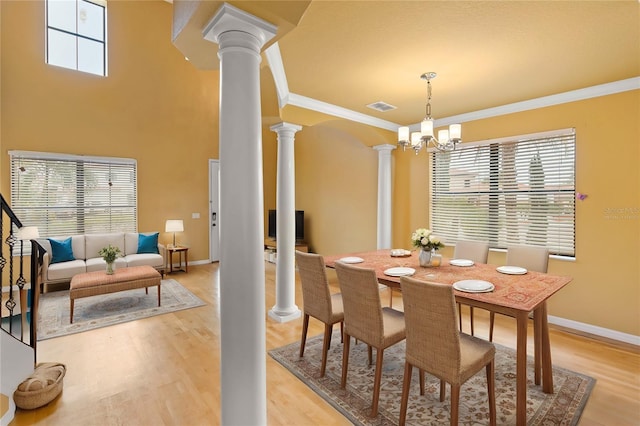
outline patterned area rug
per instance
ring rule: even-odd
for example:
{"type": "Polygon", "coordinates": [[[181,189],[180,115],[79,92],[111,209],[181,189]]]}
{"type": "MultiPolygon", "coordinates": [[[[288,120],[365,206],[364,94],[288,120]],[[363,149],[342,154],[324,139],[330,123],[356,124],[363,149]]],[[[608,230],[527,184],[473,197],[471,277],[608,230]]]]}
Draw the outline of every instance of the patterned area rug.
{"type": "Polygon", "coordinates": [[[144,289],[136,289],[98,296],[76,299],[74,309],[74,323],[70,325],[69,318],[70,308],[69,291],[57,291],[41,295],[39,309],[38,337],[39,341],[94,329],[162,314],[205,305],[203,301],[173,279],[164,279],[161,283],[161,306],[157,306],[157,287],[149,287],[149,294],[145,294],[144,289]]]}
{"type": "MultiPolygon", "coordinates": [[[[338,333],[334,333],[327,361],[327,370],[324,378],[319,378],[322,346],[322,335],[307,339],[304,357],[299,359],[299,341],[271,351],[270,355],[343,414],[355,425],[398,425],[404,369],[404,342],[385,350],[380,399],[380,411],[376,418],[370,418],[375,365],[375,358],[372,366],[368,366],[367,346],[361,342],[355,346],[352,339],[346,390],[340,388],[342,349],[338,333]]],[[[594,378],[553,366],[554,394],[543,394],[541,387],[533,384],[533,358],[529,358],[527,398],[527,425],[576,425],[595,382],[594,378]]],[[[439,380],[429,374],[425,375],[425,396],[419,396],[418,370],[414,368],[410,392],[407,419],[407,425],[440,425],[449,423],[450,402],[450,387],[447,385],[447,396],[444,402],[439,402],[439,380]]],[[[496,344],[496,393],[497,425],[515,425],[516,382],[515,377],[515,351],[496,344]]],[[[486,373],[484,368],[461,387],[459,424],[470,425],[488,424],[488,401],[486,391],[486,373]]]]}

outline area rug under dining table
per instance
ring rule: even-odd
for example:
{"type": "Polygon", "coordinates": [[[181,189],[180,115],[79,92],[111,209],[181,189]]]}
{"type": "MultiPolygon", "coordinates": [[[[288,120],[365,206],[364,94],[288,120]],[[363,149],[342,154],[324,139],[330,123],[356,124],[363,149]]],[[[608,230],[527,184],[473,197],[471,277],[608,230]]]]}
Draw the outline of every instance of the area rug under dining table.
{"type": "MultiPolygon", "coordinates": [[[[380,399],[379,415],[375,418],[370,417],[375,364],[369,367],[367,357],[367,346],[361,342],[354,345],[352,341],[346,390],[340,388],[343,345],[340,341],[339,333],[334,333],[328,356],[325,377],[319,378],[322,347],[322,335],[307,339],[304,357],[299,358],[299,342],[269,351],[270,355],[356,425],[398,425],[403,380],[405,347],[403,342],[385,350],[380,399]]],[[[576,425],[595,383],[594,378],[553,365],[554,394],[543,393],[541,387],[533,384],[533,358],[529,357],[529,373],[527,399],[527,425],[576,425]]],[[[447,385],[447,396],[444,402],[439,401],[439,380],[429,374],[425,374],[425,395],[420,397],[417,370],[414,369],[407,414],[407,425],[440,425],[449,423],[450,398],[450,387],[447,385]]],[[[516,355],[513,349],[496,344],[496,404],[498,425],[514,425],[516,416],[516,377],[515,373],[516,355]]],[[[485,373],[483,369],[461,387],[459,423],[466,425],[488,424],[488,404],[485,373]]]]}
{"type": "Polygon", "coordinates": [[[39,341],[117,324],[163,314],[205,305],[203,301],[174,279],[163,279],[161,283],[161,306],[158,306],[156,289],[154,286],[147,295],[144,289],[135,289],[108,294],[77,299],[75,304],[74,315],[74,323],[70,324],[70,306],[69,291],[57,291],[40,295],[38,329],[38,337],[39,341]]]}

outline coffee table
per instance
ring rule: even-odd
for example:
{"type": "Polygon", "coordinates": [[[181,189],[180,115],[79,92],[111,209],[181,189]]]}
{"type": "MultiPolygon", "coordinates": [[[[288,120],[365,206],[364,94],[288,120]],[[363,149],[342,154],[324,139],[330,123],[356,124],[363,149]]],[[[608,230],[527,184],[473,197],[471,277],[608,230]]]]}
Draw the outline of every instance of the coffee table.
{"type": "Polygon", "coordinates": [[[70,285],[70,323],[73,323],[74,304],[75,299],[141,288],[145,288],[146,294],[148,294],[148,287],[158,286],[158,306],[161,306],[161,274],[153,267],[146,265],[144,266],[129,267],[118,269],[113,274],[109,275],[104,271],[98,271],[76,274],[72,279],[70,285]]]}

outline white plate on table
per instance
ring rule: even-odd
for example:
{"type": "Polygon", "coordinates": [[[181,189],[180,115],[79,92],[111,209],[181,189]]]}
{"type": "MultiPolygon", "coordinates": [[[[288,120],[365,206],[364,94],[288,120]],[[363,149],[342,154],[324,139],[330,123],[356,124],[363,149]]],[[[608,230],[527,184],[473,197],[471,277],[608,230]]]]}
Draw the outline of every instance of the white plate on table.
{"type": "Polygon", "coordinates": [[[345,257],[338,260],[341,261],[339,262],[350,264],[354,264],[361,263],[365,260],[359,257],[345,257]]]}
{"type": "Polygon", "coordinates": [[[489,292],[493,291],[495,287],[492,283],[486,281],[478,280],[464,280],[453,283],[454,289],[465,292],[474,293],[478,293],[489,292]]]}
{"type": "Polygon", "coordinates": [[[414,274],[415,273],[415,269],[408,267],[395,267],[385,270],[384,273],[385,275],[397,277],[406,276],[410,276],[414,274]]]}
{"type": "Polygon", "coordinates": [[[527,269],[521,267],[513,266],[501,266],[496,268],[497,271],[501,273],[513,275],[520,275],[525,274],[527,273],[527,269]]]}
{"type": "Polygon", "coordinates": [[[452,265],[462,267],[474,266],[474,262],[472,260],[466,259],[451,259],[449,263],[452,265]]]}

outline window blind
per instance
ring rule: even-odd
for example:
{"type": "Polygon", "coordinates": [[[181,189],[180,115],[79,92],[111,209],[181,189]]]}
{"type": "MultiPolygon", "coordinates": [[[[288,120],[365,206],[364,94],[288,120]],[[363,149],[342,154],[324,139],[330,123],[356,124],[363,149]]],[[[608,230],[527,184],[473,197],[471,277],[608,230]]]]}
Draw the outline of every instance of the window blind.
{"type": "Polygon", "coordinates": [[[552,255],[575,256],[575,133],[572,128],[559,131],[494,140],[479,143],[458,145],[458,149],[451,152],[431,152],[431,229],[447,243],[454,244],[459,240],[488,241],[491,248],[505,248],[513,244],[523,244],[547,247],[552,255]]]}
{"type": "Polygon", "coordinates": [[[38,226],[40,237],[66,236],[70,235],[109,232],[137,232],[137,162],[131,159],[77,156],[20,151],[10,151],[11,179],[11,207],[24,226],[38,226]]]}

